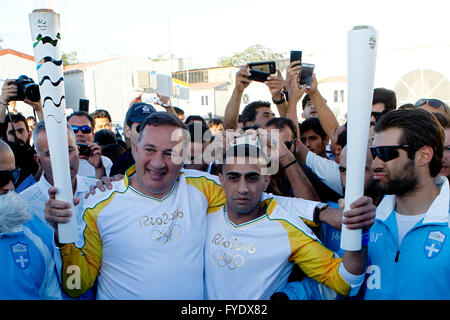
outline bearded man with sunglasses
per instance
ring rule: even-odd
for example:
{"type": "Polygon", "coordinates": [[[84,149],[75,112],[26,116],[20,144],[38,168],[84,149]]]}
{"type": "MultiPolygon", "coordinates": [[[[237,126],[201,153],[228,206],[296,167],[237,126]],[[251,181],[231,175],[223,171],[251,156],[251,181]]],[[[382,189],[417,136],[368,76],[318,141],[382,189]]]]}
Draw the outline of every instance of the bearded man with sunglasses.
{"type": "Polygon", "coordinates": [[[442,164],[444,141],[444,132],[434,116],[423,109],[391,111],[380,118],[375,126],[375,137],[371,148],[373,177],[380,192],[386,195],[377,208],[375,223],[371,229],[368,250],[369,265],[366,277],[364,295],[364,299],[450,299],[450,266],[449,193],[449,181],[439,174],[442,164]]]}
{"type": "Polygon", "coordinates": [[[93,127],[94,129],[94,119],[87,113],[83,111],[79,111],[71,114],[67,119],[68,123],[71,125],[75,135],[76,140],[81,152],[81,148],[86,147],[87,153],[80,152],[80,161],[78,174],[81,176],[100,179],[105,176],[109,176],[112,165],[112,161],[108,158],[102,155],[100,146],[99,146],[93,142],[94,138],[93,127]]]}

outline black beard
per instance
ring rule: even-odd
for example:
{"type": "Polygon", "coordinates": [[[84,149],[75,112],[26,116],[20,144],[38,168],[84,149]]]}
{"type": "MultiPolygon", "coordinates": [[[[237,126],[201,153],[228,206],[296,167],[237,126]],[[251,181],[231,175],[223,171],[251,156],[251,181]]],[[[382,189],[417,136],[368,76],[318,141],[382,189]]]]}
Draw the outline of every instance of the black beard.
{"type": "Polygon", "coordinates": [[[414,170],[414,162],[415,161],[411,160],[400,170],[401,174],[393,178],[389,178],[387,182],[380,183],[380,181],[376,179],[375,184],[377,190],[383,194],[402,196],[414,190],[418,183],[417,176],[414,170]]]}

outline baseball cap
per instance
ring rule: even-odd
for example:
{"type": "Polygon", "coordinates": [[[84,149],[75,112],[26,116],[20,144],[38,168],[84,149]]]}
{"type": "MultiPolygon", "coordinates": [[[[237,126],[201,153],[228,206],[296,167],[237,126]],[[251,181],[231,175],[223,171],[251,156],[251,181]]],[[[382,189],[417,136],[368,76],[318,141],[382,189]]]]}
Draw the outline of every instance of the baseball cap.
{"type": "Polygon", "coordinates": [[[126,116],[126,123],[130,125],[135,122],[140,123],[144,122],[145,119],[150,115],[155,112],[156,112],[155,108],[151,105],[146,103],[134,103],[128,110],[126,116]]]}

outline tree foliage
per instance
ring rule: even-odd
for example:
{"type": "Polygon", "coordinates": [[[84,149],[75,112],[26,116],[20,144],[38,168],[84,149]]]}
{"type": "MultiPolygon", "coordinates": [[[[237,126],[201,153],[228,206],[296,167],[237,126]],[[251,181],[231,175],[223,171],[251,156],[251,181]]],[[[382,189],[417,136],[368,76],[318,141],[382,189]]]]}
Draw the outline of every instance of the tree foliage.
{"type": "Polygon", "coordinates": [[[284,59],[284,53],[278,52],[259,44],[255,45],[251,46],[241,52],[235,53],[229,57],[221,57],[218,62],[218,66],[238,66],[243,65],[249,62],[253,62],[284,59]]]}
{"type": "Polygon", "coordinates": [[[73,51],[69,53],[63,53],[62,55],[63,65],[71,65],[80,63],[79,59],[78,61],[77,52],[75,51],[73,51]]]}

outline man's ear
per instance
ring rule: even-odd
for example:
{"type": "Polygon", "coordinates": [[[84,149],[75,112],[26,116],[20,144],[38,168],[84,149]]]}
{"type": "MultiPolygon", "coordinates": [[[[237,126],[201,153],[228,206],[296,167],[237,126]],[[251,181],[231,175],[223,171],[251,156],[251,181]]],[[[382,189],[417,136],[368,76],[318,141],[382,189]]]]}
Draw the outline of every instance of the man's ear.
{"type": "Polygon", "coordinates": [[[218,174],[218,176],[221,186],[223,183],[223,175],[220,171],[218,174]]]}
{"type": "Polygon", "coordinates": [[[137,141],[135,145],[135,154],[137,157],[138,153],[139,145],[139,141],[137,141]]]}
{"type": "Polygon", "coordinates": [[[415,160],[416,164],[420,167],[428,165],[431,161],[433,157],[434,153],[434,152],[431,146],[422,146],[416,153],[415,160]]]}
{"type": "Polygon", "coordinates": [[[329,137],[328,136],[325,136],[324,140],[323,138],[323,144],[324,146],[328,145],[329,141],[329,137]]]}
{"type": "Polygon", "coordinates": [[[124,130],[124,136],[128,139],[130,138],[130,134],[131,128],[127,125],[125,125],[124,130]]]}
{"type": "Polygon", "coordinates": [[[271,176],[269,175],[265,175],[264,178],[265,186],[264,190],[266,190],[269,185],[271,181],[271,176]]]}
{"type": "Polygon", "coordinates": [[[340,155],[340,154],[342,151],[342,146],[338,145],[336,145],[335,154],[336,155],[340,155]]]}
{"type": "Polygon", "coordinates": [[[38,154],[34,154],[34,159],[36,163],[37,163],[40,168],[41,165],[40,158],[38,154]]]}

